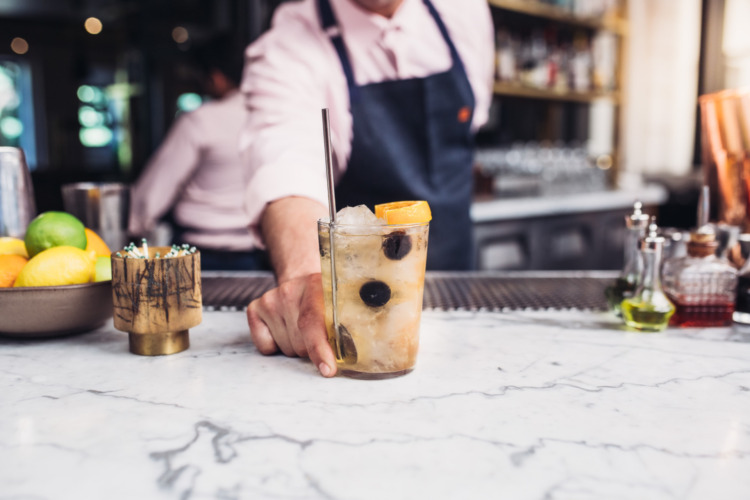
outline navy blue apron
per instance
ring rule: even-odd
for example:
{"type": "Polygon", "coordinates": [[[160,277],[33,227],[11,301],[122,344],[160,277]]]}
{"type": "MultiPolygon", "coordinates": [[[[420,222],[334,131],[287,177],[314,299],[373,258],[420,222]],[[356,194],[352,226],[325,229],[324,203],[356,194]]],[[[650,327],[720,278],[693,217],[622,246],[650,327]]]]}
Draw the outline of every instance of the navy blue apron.
{"type": "Polygon", "coordinates": [[[473,93],[462,62],[442,20],[430,1],[423,0],[450,50],[453,63],[448,71],[421,78],[387,81],[360,86],[356,85],[350,60],[329,0],[318,0],[322,29],[329,32],[347,80],[353,124],[352,150],[346,171],[337,185],[336,196],[337,208],[366,204],[372,209],[375,204],[406,200],[428,200],[432,211],[427,260],[427,269],[464,270],[473,268],[473,235],[470,208],[472,196],[472,169],[474,142],[471,126],[475,103],[473,93]]]}

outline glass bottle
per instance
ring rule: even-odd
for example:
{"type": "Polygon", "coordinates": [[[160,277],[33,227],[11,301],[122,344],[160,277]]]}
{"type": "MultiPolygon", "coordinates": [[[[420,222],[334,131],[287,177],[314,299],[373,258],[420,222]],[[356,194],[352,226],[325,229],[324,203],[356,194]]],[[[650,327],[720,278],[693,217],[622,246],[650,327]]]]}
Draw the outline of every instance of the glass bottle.
{"type": "Polygon", "coordinates": [[[735,307],[732,318],[736,326],[750,327],[750,258],[748,258],[742,267],[738,272],[738,280],[735,298],[735,307]]]}
{"type": "Polygon", "coordinates": [[[670,324],[676,326],[691,327],[728,326],[732,321],[736,297],[737,279],[737,271],[724,256],[716,252],[718,245],[715,232],[709,224],[691,232],[686,256],[666,260],[662,272],[665,292],[677,309],[671,319],[670,324]]]}
{"type": "Polygon", "coordinates": [[[621,303],[622,315],[627,326],[642,331],[654,332],[664,330],[667,326],[675,308],[662,289],[660,278],[661,256],[665,239],[657,234],[657,225],[653,222],[649,227],[649,234],[639,241],[639,250],[642,263],[642,267],[638,285],[632,297],[626,298],[621,303]]]}
{"type": "Polygon", "coordinates": [[[609,307],[617,316],[621,315],[620,305],[624,298],[631,297],[636,288],[641,272],[641,265],[638,247],[640,241],[645,235],[649,220],[649,216],[642,212],[642,202],[634,202],[633,213],[625,217],[626,229],[624,241],[624,266],[619,276],[614,283],[605,289],[605,294],[609,307]]]}

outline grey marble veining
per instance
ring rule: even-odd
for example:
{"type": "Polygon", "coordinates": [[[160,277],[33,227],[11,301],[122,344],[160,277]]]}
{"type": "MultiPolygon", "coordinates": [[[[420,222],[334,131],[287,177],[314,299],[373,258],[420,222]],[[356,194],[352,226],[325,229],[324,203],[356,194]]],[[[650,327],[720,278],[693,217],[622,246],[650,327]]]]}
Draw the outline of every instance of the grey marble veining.
{"type": "Polygon", "coordinates": [[[406,377],[382,381],[320,378],[307,360],[261,356],[252,348],[243,312],[207,312],[201,325],[191,330],[191,349],[168,357],[138,357],[127,352],[127,335],[108,326],[84,335],[41,341],[0,340],[0,499],[350,499],[463,498],[574,499],[582,498],[695,499],[747,499],[750,491],[750,338],[727,328],[670,330],[656,335],[626,331],[607,313],[564,311],[490,313],[428,311],[423,318],[420,358],[416,370],[406,377]]]}

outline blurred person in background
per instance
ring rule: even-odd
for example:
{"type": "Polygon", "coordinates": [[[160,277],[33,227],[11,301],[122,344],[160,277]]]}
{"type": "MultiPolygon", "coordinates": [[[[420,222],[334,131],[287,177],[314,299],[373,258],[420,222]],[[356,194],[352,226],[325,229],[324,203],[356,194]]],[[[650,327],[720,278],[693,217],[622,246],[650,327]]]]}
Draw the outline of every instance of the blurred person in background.
{"type": "Polygon", "coordinates": [[[241,139],[247,155],[248,189],[246,200],[257,245],[267,247],[279,286],[248,305],[247,315],[253,341],[261,353],[270,354],[280,351],[289,356],[309,356],[322,375],[333,376],[337,370],[334,355],[326,338],[316,220],[328,217],[321,108],[329,108],[338,207],[406,200],[428,200],[433,212],[427,262],[428,269],[471,269],[473,265],[471,206],[474,133],[487,119],[492,90],[494,39],[489,5],[483,0],[306,0],[281,5],[274,16],[272,28],[246,51],[246,67],[242,87],[250,117],[241,139]]]}
{"type": "Polygon", "coordinates": [[[162,143],[150,159],[131,190],[131,207],[129,221],[129,233],[138,237],[150,235],[159,221],[166,219],[172,223],[174,244],[188,243],[201,251],[201,267],[206,270],[265,269],[269,267],[264,253],[254,247],[255,239],[247,232],[251,221],[244,208],[244,182],[243,165],[239,150],[239,136],[247,115],[238,86],[242,71],[243,60],[228,38],[217,38],[194,49],[192,54],[204,93],[213,99],[194,110],[179,116],[162,143]]]}

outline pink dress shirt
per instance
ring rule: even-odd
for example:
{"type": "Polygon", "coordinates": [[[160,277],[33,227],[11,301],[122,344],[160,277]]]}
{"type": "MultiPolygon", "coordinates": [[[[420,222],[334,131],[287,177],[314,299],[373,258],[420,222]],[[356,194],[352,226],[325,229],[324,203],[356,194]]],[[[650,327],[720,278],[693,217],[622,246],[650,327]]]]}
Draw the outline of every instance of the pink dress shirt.
{"type": "Polygon", "coordinates": [[[182,226],[190,229],[183,236],[182,240],[199,248],[240,251],[255,248],[255,237],[249,232],[250,218],[244,209],[244,167],[238,147],[239,134],[246,120],[246,112],[241,94],[237,90],[221,99],[204,104],[196,110],[179,117],[163,142],[150,160],[132,189],[129,231],[134,234],[148,234],[160,218],[173,208],[175,221],[182,226]]]}
{"type": "MultiPolygon", "coordinates": [[[[288,196],[303,196],[327,204],[321,108],[329,107],[336,179],[344,172],[351,150],[352,126],[347,85],[338,57],[328,37],[321,29],[315,0],[304,0],[281,5],[274,15],[272,28],[247,49],[245,72],[241,89],[250,114],[241,136],[241,148],[246,159],[247,189],[245,202],[254,230],[267,203],[288,196]]],[[[330,0],[341,29],[358,85],[398,79],[421,77],[448,70],[452,64],[449,49],[422,0],[405,0],[391,19],[364,11],[351,0],[330,0]]],[[[432,0],[445,24],[462,60],[474,94],[476,107],[472,124],[475,130],[487,120],[492,93],[494,40],[491,16],[487,0],[432,0]]],[[[252,233],[262,247],[257,230],[252,233]]]]}

